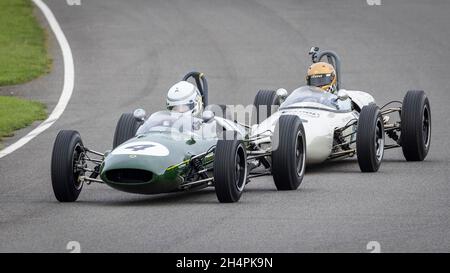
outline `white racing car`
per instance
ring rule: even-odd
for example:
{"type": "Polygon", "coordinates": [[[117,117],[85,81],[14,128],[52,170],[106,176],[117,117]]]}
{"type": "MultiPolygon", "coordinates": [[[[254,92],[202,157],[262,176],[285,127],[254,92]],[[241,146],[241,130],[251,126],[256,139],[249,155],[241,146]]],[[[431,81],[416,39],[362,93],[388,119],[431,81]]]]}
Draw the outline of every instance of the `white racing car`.
{"type": "MultiPolygon", "coordinates": [[[[295,90],[287,97],[287,90],[260,90],[255,98],[254,104],[258,109],[267,108],[267,114],[263,115],[261,110],[258,111],[257,122],[252,131],[251,139],[258,139],[254,143],[262,149],[276,149],[275,145],[284,146],[288,139],[277,139],[277,125],[280,119],[296,119],[302,126],[300,134],[306,142],[306,159],[304,163],[319,163],[329,160],[342,159],[356,155],[362,172],[376,172],[379,168],[385,150],[393,148],[401,147],[406,161],[423,161],[427,155],[430,146],[431,132],[431,114],[429,100],[423,91],[408,91],[402,101],[391,101],[380,108],[376,105],[373,97],[365,92],[340,89],[340,60],[336,53],[329,51],[320,51],[316,47],[311,49],[310,53],[313,63],[308,72],[308,86],[303,86],[295,90]],[[386,136],[393,140],[391,144],[384,143],[386,136]],[[399,104],[397,107],[386,108],[393,103],[399,104]],[[399,114],[396,122],[391,114],[399,114]],[[273,111],[274,106],[279,106],[277,112],[273,111]],[[327,62],[320,62],[326,58],[327,62]]],[[[291,159],[287,157],[271,164],[286,164],[291,159]]],[[[290,135],[283,132],[284,136],[290,135]]]]}

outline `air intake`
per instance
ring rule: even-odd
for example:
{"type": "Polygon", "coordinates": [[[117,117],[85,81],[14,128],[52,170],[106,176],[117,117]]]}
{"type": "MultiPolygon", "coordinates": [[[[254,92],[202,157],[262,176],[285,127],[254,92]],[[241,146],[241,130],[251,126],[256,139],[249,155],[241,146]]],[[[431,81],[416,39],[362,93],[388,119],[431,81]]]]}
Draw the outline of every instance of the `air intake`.
{"type": "Polygon", "coordinates": [[[148,182],[152,179],[153,173],[149,171],[137,169],[113,169],[115,170],[110,170],[106,172],[106,177],[109,181],[113,182],[122,183],[143,183],[148,182]]]}

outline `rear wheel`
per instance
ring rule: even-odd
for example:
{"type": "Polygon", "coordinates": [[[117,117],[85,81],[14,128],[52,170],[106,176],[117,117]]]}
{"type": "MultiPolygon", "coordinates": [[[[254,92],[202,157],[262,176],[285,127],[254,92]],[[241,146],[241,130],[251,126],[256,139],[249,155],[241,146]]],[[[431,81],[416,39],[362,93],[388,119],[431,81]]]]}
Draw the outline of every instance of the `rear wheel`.
{"type": "Polygon", "coordinates": [[[356,149],[359,166],[362,172],[375,172],[379,169],[384,153],[384,144],[385,140],[384,125],[381,113],[379,107],[373,103],[362,108],[358,122],[356,144],[356,149]]]}
{"type": "Polygon", "coordinates": [[[258,124],[272,115],[272,113],[276,111],[277,110],[275,106],[280,106],[280,98],[277,96],[276,91],[272,90],[259,90],[254,100],[254,105],[256,108],[257,119],[256,121],[258,124]]]}
{"type": "Polygon", "coordinates": [[[280,118],[275,128],[274,137],[272,141],[273,148],[272,155],[272,171],[275,184],[278,190],[294,190],[299,187],[303,179],[305,170],[306,148],[306,142],[303,124],[298,116],[290,115],[283,115],[280,118]]]}
{"type": "Polygon", "coordinates": [[[237,202],[240,198],[247,180],[247,164],[246,149],[243,140],[218,140],[215,151],[214,168],[214,177],[215,191],[219,201],[225,203],[237,202]]]}
{"type": "Polygon", "coordinates": [[[420,161],[424,160],[428,153],[431,139],[431,111],[429,101],[424,91],[408,91],[404,98],[401,113],[401,130],[400,141],[405,159],[408,161],[420,161]]]}
{"type": "Polygon", "coordinates": [[[132,113],[126,113],[122,114],[116,126],[113,142],[113,149],[115,148],[126,141],[134,137],[138,129],[142,123],[142,121],[138,121],[134,116],[132,113]]]}
{"type": "Polygon", "coordinates": [[[61,130],[58,134],[54,143],[52,155],[51,168],[51,177],[54,194],[57,200],[61,202],[72,202],[76,201],[81,191],[83,184],[80,180],[79,177],[84,174],[80,167],[84,166],[84,156],[85,152],[81,138],[77,131],[67,130],[61,130]]]}

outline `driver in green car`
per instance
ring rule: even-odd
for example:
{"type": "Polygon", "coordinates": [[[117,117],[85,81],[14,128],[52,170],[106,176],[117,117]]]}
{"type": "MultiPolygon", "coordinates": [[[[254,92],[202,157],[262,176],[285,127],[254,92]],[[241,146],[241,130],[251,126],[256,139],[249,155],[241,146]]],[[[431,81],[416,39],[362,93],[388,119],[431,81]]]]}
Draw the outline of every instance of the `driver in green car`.
{"type": "Polygon", "coordinates": [[[203,106],[202,97],[197,87],[190,83],[186,81],[180,81],[171,87],[168,92],[167,97],[167,109],[170,111],[180,113],[185,113],[189,111],[191,112],[192,116],[200,118],[203,111],[203,106]]]}
{"type": "Polygon", "coordinates": [[[137,135],[149,132],[150,130],[165,131],[172,130],[188,132],[195,130],[197,130],[201,123],[201,117],[203,110],[202,96],[196,86],[186,81],[180,81],[170,88],[167,95],[166,102],[167,110],[157,112],[153,113],[137,131],[137,135]]]}

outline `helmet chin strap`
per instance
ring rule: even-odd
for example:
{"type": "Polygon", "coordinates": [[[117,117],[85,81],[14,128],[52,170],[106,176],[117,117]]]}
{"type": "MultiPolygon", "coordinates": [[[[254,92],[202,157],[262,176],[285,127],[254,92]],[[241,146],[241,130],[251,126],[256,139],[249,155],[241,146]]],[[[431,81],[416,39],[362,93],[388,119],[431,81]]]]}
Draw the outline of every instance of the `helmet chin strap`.
{"type": "Polygon", "coordinates": [[[333,94],[336,92],[336,85],[332,84],[334,85],[330,85],[327,89],[327,91],[333,94]]]}
{"type": "Polygon", "coordinates": [[[193,110],[192,108],[191,115],[192,113],[195,117],[196,116],[200,115],[203,111],[201,96],[199,99],[195,101],[196,106],[195,106],[193,110]]]}

